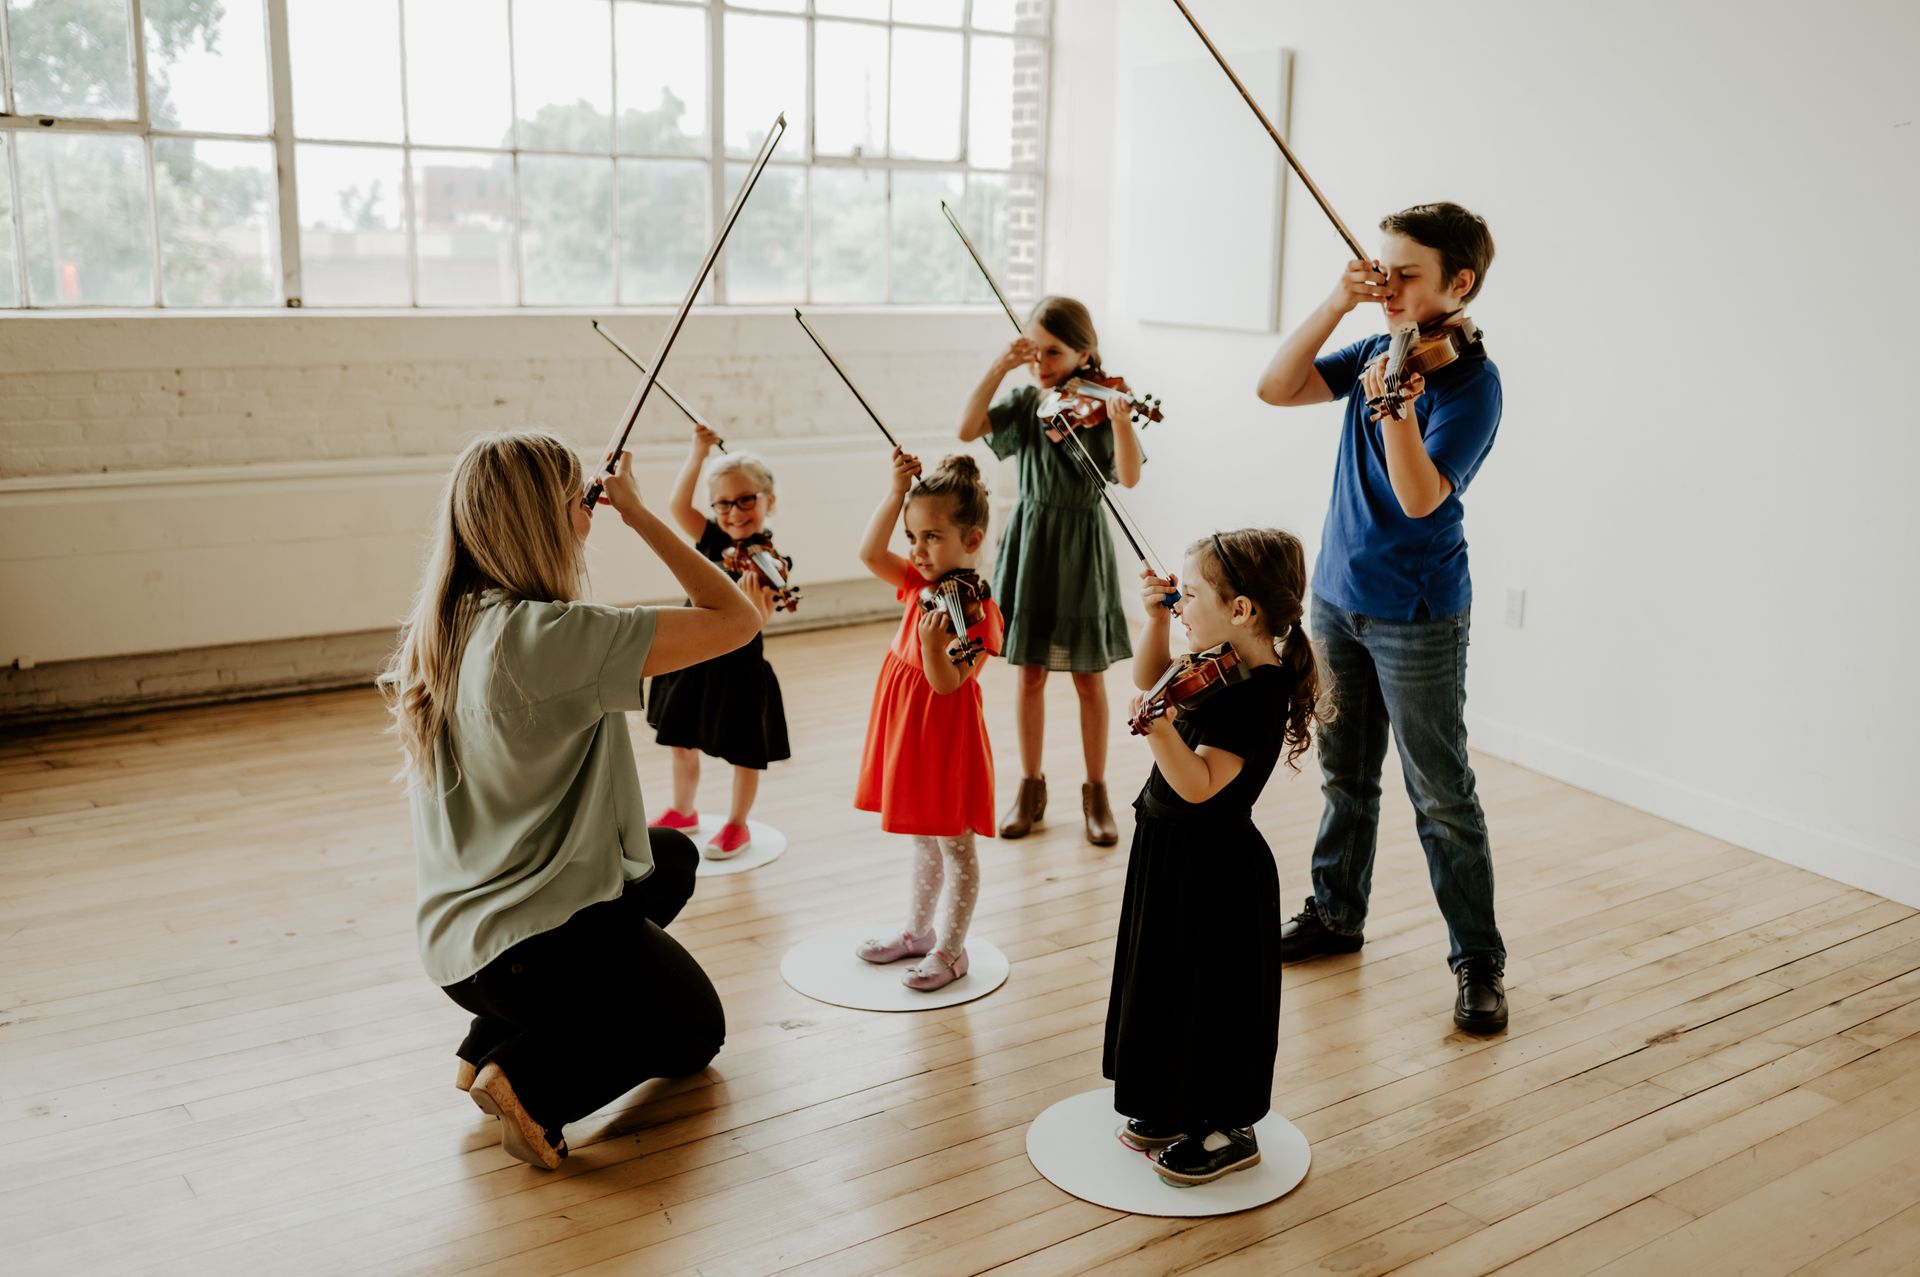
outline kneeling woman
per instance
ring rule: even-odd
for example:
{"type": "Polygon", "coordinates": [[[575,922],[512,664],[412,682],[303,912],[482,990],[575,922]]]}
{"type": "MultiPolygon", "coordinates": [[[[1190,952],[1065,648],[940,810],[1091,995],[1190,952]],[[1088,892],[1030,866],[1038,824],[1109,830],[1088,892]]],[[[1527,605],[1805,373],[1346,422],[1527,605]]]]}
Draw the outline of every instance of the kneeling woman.
{"type": "Polygon", "coordinates": [[[458,1083],[484,1112],[500,1117],[504,1147],[521,1161],[552,1170],[568,1152],[560,1130],[649,1078],[697,1073],[719,1052],[726,1027],[718,996],[700,966],[664,929],[691,896],[698,854],[683,833],[647,829],[625,712],[642,708],[642,680],[739,648],[758,632],[761,614],[736,585],[643,506],[623,452],[602,498],[673,573],[691,601],[686,608],[608,607],[585,602],[586,480],[578,457],[551,433],[522,430],[479,438],[458,459],[438,513],[435,540],[399,650],[382,680],[406,756],[417,858],[419,946],[428,975],[475,1019],[459,1048],[458,1083]]]}

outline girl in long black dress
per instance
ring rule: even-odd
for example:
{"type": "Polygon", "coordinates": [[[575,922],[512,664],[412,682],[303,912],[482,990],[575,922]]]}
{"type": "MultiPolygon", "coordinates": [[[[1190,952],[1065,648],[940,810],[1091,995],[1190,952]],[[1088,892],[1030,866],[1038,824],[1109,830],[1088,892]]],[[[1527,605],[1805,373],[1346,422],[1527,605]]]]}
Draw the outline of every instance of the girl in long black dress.
{"type": "MultiPolygon", "coordinates": [[[[1252,807],[1282,756],[1291,768],[1310,743],[1319,691],[1317,664],[1301,622],[1307,577],[1300,542],[1288,533],[1267,529],[1246,529],[1203,538],[1188,548],[1182,568],[1184,596],[1174,609],[1191,653],[1230,643],[1245,678],[1221,686],[1204,700],[1150,721],[1146,736],[1156,764],[1138,798],[1107,1021],[1103,1073],[1115,1083],[1115,1107],[1128,1118],[1119,1138],[1151,1157],[1161,1178],[1180,1184],[1205,1183],[1260,1161],[1252,1126],[1269,1111],[1280,1014],[1280,897],[1274,857],[1252,818],[1252,807]]],[[[1176,581],[1147,572],[1141,575],[1146,616],[1133,666],[1137,687],[1151,688],[1171,662],[1170,613],[1161,603],[1176,581]]]]}
{"type": "MultiPolygon", "coordinates": [[[[726,655],[652,679],[645,713],[659,743],[673,749],[673,804],[651,823],[690,832],[700,824],[696,808],[702,753],[719,758],[733,765],[733,783],[727,820],[701,850],[708,859],[732,859],[752,846],[747,821],[758,790],[760,775],[771,763],[791,757],[782,694],[760,636],[726,655]]],[[[772,471],[750,453],[725,455],[707,477],[711,518],[696,507],[693,498],[701,470],[718,437],[705,426],[697,426],[687,460],[669,500],[670,513],[706,558],[717,563],[731,546],[762,536],[776,501],[772,471]]],[[[766,620],[774,610],[774,594],[754,578],[739,582],[766,620]]]]}

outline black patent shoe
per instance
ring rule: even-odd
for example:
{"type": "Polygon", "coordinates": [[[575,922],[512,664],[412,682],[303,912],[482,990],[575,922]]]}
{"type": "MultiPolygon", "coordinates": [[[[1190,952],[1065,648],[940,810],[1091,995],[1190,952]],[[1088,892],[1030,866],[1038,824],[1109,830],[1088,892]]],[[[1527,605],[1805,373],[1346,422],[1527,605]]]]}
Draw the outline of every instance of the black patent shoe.
{"type": "Polygon", "coordinates": [[[1360,935],[1345,935],[1331,931],[1321,921],[1309,897],[1302,911],[1283,924],[1280,934],[1280,959],[1283,964],[1304,961],[1327,955],[1353,953],[1362,947],[1365,939],[1360,935]]]}
{"type": "Polygon", "coordinates": [[[1209,1183],[1233,1172],[1249,1168],[1260,1163],[1260,1154],[1252,1128],[1236,1128],[1207,1135],[1189,1137],[1152,1155],[1156,1170],[1163,1180],[1178,1186],[1188,1186],[1209,1183]],[[1213,1134],[1224,1135],[1225,1143],[1210,1151],[1206,1146],[1213,1134]]]}
{"type": "Polygon", "coordinates": [[[1166,1126],[1129,1118],[1117,1135],[1121,1143],[1137,1151],[1150,1153],[1177,1143],[1187,1138],[1186,1132],[1166,1126]]]}
{"type": "Polygon", "coordinates": [[[1457,970],[1459,989],[1453,1016],[1456,1026],[1467,1033],[1488,1034],[1504,1031],[1508,1023],[1508,1008],[1504,987],[1502,963],[1490,957],[1467,957],[1457,970]]]}

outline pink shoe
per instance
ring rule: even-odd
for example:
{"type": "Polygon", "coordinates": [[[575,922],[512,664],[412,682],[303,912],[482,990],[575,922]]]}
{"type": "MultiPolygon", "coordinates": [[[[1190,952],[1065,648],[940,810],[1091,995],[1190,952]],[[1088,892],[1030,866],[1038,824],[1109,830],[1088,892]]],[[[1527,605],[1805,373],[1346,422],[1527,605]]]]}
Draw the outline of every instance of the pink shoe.
{"type": "Polygon", "coordinates": [[[874,939],[866,940],[856,947],[856,955],[865,961],[876,964],[889,964],[907,957],[919,957],[931,952],[935,937],[934,931],[928,930],[921,938],[904,931],[894,940],[874,939]]]}
{"type": "Polygon", "coordinates": [[[919,991],[932,991],[937,990],[965,976],[968,970],[968,956],[964,950],[959,954],[957,959],[951,958],[942,950],[934,949],[930,956],[931,962],[923,962],[910,969],[903,975],[902,982],[906,987],[919,991]]]}
{"type": "Polygon", "coordinates": [[[664,828],[684,831],[697,828],[699,822],[697,813],[682,814],[670,807],[663,813],[648,823],[650,828],[664,828]]]}
{"type": "Polygon", "coordinates": [[[723,860],[733,858],[751,847],[750,831],[743,825],[729,823],[724,825],[702,849],[702,854],[709,860],[723,860]]]}

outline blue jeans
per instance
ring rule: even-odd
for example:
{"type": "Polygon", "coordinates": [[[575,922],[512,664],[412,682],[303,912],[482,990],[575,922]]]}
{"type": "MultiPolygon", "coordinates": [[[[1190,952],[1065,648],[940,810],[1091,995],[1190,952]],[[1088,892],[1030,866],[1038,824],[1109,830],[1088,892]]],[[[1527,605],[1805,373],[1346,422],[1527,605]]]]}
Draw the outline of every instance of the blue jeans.
{"type": "Polygon", "coordinates": [[[1489,956],[1504,964],[1505,949],[1495,921],[1493,869],[1488,834],[1468,756],[1464,716],[1466,660],[1471,608],[1441,619],[1389,620],[1348,612],[1315,595],[1312,601],[1312,637],[1322,645],[1325,668],[1332,681],[1336,716],[1317,732],[1325,805],[1312,859],[1313,906],[1323,925],[1342,935],[1359,935],[1366,919],[1376,848],[1382,770],[1391,726],[1437,903],[1449,929],[1451,967],[1472,956],[1489,956]]]}

